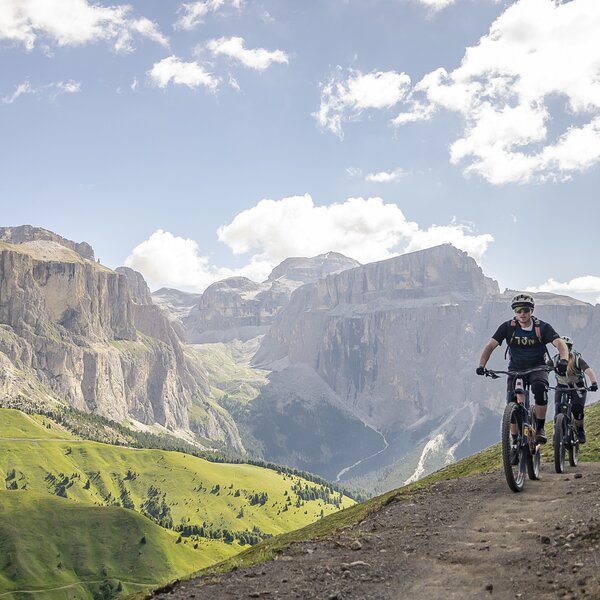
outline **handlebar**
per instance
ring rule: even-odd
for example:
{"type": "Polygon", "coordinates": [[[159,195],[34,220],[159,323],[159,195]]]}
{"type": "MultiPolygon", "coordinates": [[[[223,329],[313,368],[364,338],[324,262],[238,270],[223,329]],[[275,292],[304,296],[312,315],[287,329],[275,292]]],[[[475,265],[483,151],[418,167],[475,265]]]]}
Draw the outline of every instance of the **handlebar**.
{"type": "Polygon", "coordinates": [[[524,370],[514,371],[493,370],[489,369],[484,369],[484,374],[486,377],[490,377],[494,379],[498,378],[502,375],[508,375],[516,377],[521,377],[534,372],[538,372],[543,371],[550,372],[554,370],[554,367],[544,365],[524,370]]]}
{"type": "Polygon", "coordinates": [[[561,391],[568,393],[572,392],[589,391],[594,391],[589,386],[577,387],[567,386],[563,386],[557,385],[559,386],[548,386],[548,389],[551,389],[561,391]]]}

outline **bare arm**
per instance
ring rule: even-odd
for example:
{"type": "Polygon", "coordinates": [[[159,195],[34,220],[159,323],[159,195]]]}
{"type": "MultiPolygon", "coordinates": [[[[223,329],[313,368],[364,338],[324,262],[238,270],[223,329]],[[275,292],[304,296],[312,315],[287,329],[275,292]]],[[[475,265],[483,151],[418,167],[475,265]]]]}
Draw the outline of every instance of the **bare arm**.
{"type": "Polygon", "coordinates": [[[588,378],[591,383],[595,383],[597,382],[597,378],[593,370],[590,367],[584,371],[585,374],[588,378]]]}
{"type": "Polygon", "coordinates": [[[491,338],[489,342],[483,348],[479,362],[479,366],[485,367],[491,355],[495,348],[499,346],[499,343],[495,339],[491,338]]]}
{"type": "Polygon", "coordinates": [[[568,348],[565,342],[562,339],[558,338],[554,340],[553,339],[552,343],[557,349],[559,352],[560,358],[568,361],[569,357],[569,353],[568,348]]]}

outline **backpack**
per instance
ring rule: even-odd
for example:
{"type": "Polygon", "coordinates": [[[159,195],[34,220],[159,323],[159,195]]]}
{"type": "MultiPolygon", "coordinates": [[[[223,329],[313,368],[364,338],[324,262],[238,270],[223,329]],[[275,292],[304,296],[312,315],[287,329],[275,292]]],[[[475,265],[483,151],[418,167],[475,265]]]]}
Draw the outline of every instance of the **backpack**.
{"type": "MultiPolygon", "coordinates": [[[[584,380],[584,376],[580,364],[581,354],[575,350],[571,350],[570,354],[573,354],[575,357],[575,366],[576,372],[574,375],[579,381],[584,380]]],[[[555,368],[560,357],[558,354],[553,357],[552,361],[555,368]]],[[[567,376],[562,376],[566,381],[567,376]]]]}
{"type": "MultiPolygon", "coordinates": [[[[511,328],[510,333],[506,338],[507,342],[507,346],[504,357],[506,359],[510,346],[514,338],[517,326],[516,318],[512,318],[508,323],[510,328],[511,328]]],[[[543,344],[542,336],[541,331],[541,322],[536,317],[532,315],[532,320],[534,324],[534,329],[537,337],[539,341],[543,344]]]]}

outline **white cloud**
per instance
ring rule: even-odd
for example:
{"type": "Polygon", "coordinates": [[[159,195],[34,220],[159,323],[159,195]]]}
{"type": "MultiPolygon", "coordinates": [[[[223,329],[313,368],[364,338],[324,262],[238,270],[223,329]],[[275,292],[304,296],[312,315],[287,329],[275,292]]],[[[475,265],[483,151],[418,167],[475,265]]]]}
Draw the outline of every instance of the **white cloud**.
{"type": "Polygon", "coordinates": [[[63,93],[79,93],[81,90],[81,83],[71,80],[63,82],[55,83],[57,90],[63,93]]]}
{"type": "Polygon", "coordinates": [[[25,94],[37,95],[38,94],[47,94],[53,100],[61,94],[70,93],[79,93],[81,90],[81,83],[71,80],[36,86],[27,81],[17,85],[15,90],[12,94],[1,97],[2,104],[12,104],[25,94]]]}
{"type": "Polygon", "coordinates": [[[235,8],[240,8],[244,0],[201,0],[182,4],[178,11],[181,15],[174,25],[176,29],[192,30],[202,24],[205,16],[210,12],[216,12],[225,5],[229,5],[235,8]]]}
{"type": "Polygon", "coordinates": [[[361,177],[362,175],[362,169],[358,167],[347,167],[345,170],[348,176],[355,178],[356,177],[361,177]]]}
{"type": "Polygon", "coordinates": [[[133,38],[135,34],[148,38],[167,47],[168,42],[153,22],[145,18],[134,18],[130,16],[131,7],[127,5],[105,7],[97,4],[92,4],[86,0],[1,0],[0,5],[0,39],[5,39],[22,44],[29,50],[34,48],[41,38],[50,40],[59,46],[76,46],[101,41],[111,42],[116,51],[130,51],[133,47],[133,38]]]}
{"type": "Polygon", "coordinates": [[[201,255],[197,242],[191,239],[176,236],[169,232],[159,229],[146,240],[135,247],[125,261],[125,265],[142,273],[151,286],[170,286],[189,291],[202,291],[212,283],[225,278],[235,276],[244,276],[256,281],[264,281],[273,268],[272,264],[262,264],[258,261],[251,260],[248,265],[239,269],[220,268],[210,265],[209,257],[201,255]]]}
{"type": "Polygon", "coordinates": [[[488,246],[495,240],[491,234],[472,235],[472,229],[467,225],[452,224],[452,225],[442,226],[434,225],[424,230],[420,230],[414,233],[405,250],[409,252],[425,249],[441,244],[450,243],[457,248],[462,250],[474,258],[480,258],[484,254],[488,246]]]}
{"type": "Polygon", "coordinates": [[[17,86],[14,92],[11,94],[2,98],[2,102],[5,104],[11,104],[15,102],[18,98],[26,94],[36,93],[28,81],[25,81],[17,86]]]}
{"type": "Polygon", "coordinates": [[[223,242],[237,255],[250,254],[247,264],[239,269],[219,268],[210,264],[209,258],[200,254],[197,243],[160,230],[134,249],[125,264],[143,273],[149,281],[158,284],[199,291],[214,281],[234,275],[242,275],[259,282],[264,280],[275,266],[289,256],[313,256],[330,251],[336,251],[365,263],[386,259],[408,251],[418,250],[449,242],[477,259],[482,256],[493,239],[490,234],[475,235],[471,226],[453,223],[443,226],[435,225],[423,230],[416,223],[408,221],[396,204],[387,204],[380,198],[350,198],[343,203],[316,207],[308,194],[276,200],[266,199],[240,213],[230,223],[219,228],[217,232],[219,240],[223,242]]]}
{"type": "MultiPolygon", "coordinates": [[[[414,0],[427,8],[434,13],[455,4],[457,0],[414,0]]],[[[499,2],[501,0],[491,0],[495,2],[499,2]]],[[[474,0],[478,2],[482,0],[474,0]]]]}
{"type": "Polygon", "coordinates": [[[544,283],[538,286],[527,287],[527,291],[534,292],[549,292],[571,296],[590,303],[600,303],[600,276],[583,276],[574,278],[566,282],[560,282],[552,278],[549,279],[544,283]]]}
{"type": "Polygon", "coordinates": [[[417,0],[422,4],[434,11],[440,10],[455,3],[455,0],[417,0]]]}
{"type": "Polygon", "coordinates": [[[286,53],[280,50],[269,51],[262,48],[250,49],[245,48],[245,40],[240,37],[234,37],[228,38],[222,37],[222,38],[211,40],[206,44],[209,50],[214,54],[227,56],[237,60],[247,67],[261,71],[267,69],[273,62],[285,64],[288,64],[288,57],[286,53]]]}
{"type": "Polygon", "coordinates": [[[234,77],[230,75],[228,80],[228,84],[237,92],[241,92],[241,88],[238,82],[234,77]]]}
{"type": "Polygon", "coordinates": [[[428,247],[449,241],[479,258],[493,239],[490,235],[470,235],[467,226],[453,225],[442,227],[435,226],[422,231],[416,223],[408,221],[396,204],[385,204],[381,198],[350,198],[343,203],[324,206],[315,206],[309,194],[276,200],[264,199],[252,208],[239,213],[230,224],[219,228],[217,236],[237,254],[258,251],[255,256],[275,264],[290,256],[312,256],[332,250],[340,252],[364,263],[389,258],[405,250],[428,247]]]}
{"type": "Polygon", "coordinates": [[[564,180],[600,162],[600,45],[597,40],[600,23],[600,3],[595,0],[517,0],[493,23],[488,34],[475,46],[467,48],[460,66],[450,73],[441,68],[428,74],[414,86],[407,100],[407,108],[394,121],[397,125],[432,118],[436,111],[442,109],[459,113],[465,120],[464,134],[451,145],[450,158],[452,164],[465,164],[465,172],[480,175],[493,184],[520,183],[551,180],[564,180]]]}
{"type": "Polygon", "coordinates": [[[366,175],[365,180],[369,182],[384,183],[388,183],[397,181],[401,179],[406,174],[400,167],[391,171],[384,171],[375,173],[371,173],[366,175]]]}
{"type": "Polygon", "coordinates": [[[191,88],[196,88],[203,85],[212,91],[216,90],[219,84],[219,80],[206,70],[199,64],[195,62],[185,62],[175,56],[170,56],[153,65],[152,69],[148,72],[148,76],[151,82],[158,87],[165,88],[171,83],[181,85],[185,85],[191,88]]]}
{"type": "Polygon", "coordinates": [[[326,84],[321,84],[321,95],[319,111],[312,114],[322,128],[330,130],[339,137],[343,137],[342,122],[357,119],[365,109],[388,109],[399,103],[406,95],[410,87],[410,77],[404,73],[375,71],[365,74],[351,69],[347,78],[339,66],[326,84]]]}

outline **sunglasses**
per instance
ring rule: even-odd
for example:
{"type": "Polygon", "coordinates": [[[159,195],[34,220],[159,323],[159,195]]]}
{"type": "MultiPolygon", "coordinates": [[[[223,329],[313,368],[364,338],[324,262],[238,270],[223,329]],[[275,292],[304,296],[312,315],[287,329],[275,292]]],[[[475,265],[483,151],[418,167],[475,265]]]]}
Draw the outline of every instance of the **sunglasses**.
{"type": "Polygon", "coordinates": [[[532,309],[528,307],[517,307],[519,308],[515,308],[514,311],[516,314],[527,313],[531,313],[532,311],[532,309]]]}

